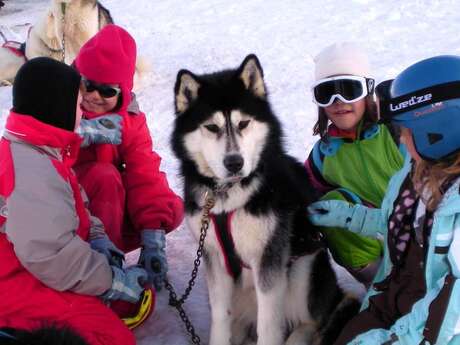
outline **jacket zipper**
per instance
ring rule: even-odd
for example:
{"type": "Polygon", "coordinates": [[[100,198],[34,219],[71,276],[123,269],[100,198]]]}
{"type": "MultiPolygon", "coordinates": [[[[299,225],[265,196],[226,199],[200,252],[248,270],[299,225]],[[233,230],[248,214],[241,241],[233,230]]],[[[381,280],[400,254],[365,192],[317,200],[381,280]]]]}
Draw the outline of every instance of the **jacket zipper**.
{"type": "MultiPolygon", "coordinates": [[[[361,145],[361,136],[362,122],[361,122],[358,128],[357,138],[356,143],[361,160],[363,163],[365,174],[370,185],[372,185],[377,193],[379,192],[377,185],[370,175],[368,167],[364,158],[364,156],[361,145]]],[[[380,205],[375,205],[376,207],[380,207],[380,205]]]]}

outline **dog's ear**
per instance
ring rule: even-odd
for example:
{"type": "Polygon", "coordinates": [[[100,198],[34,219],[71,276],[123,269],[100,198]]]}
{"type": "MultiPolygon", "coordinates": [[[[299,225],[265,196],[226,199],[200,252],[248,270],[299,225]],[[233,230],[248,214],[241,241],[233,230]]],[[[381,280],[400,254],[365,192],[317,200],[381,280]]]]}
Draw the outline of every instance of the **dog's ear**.
{"type": "Polygon", "coordinates": [[[175,93],[175,105],[176,113],[180,114],[184,112],[189,108],[192,103],[198,96],[198,91],[201,85],[195,76],[190,72],[186,70],[180,70],[178,73],[174,89],[175,93]]]}
{"type": "Polygon", "coordinates": [[[266,89],[265,84],[263,78],[263,71],[259,61],[256,55],[250,53],[244,60],[239,69],[239,77],[243,82],[246,88],[255,95],[261,98],[266,99],[266,89]]]}

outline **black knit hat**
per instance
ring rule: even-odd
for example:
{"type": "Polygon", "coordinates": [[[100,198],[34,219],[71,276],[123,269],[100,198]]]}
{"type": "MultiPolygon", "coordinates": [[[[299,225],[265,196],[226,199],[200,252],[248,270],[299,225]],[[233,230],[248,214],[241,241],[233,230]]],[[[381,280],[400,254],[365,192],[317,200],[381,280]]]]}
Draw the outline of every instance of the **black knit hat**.
{"type": "Polygon", "coordinates": [[[17,113],[31,116],[42,122],[65,130],[74,131],[76,116],[76,107],[81,77],[74,69],[67,65],[47,57],[39,57],[30,60],[23,65],[19,70],[15,78],[13,86],[13,111],[17,113]]]}

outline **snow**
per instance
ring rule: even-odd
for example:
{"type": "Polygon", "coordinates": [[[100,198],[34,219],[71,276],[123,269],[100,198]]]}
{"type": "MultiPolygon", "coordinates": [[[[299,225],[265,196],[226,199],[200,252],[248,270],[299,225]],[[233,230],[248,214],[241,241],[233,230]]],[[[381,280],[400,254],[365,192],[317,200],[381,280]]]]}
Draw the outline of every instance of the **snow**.
{"type": "MultiPolygon", "coordinates": [[[[460,38],[456,23],[460,22],[460,3],[456,0],[435,0],[431,1],[411,0],[354,0],[350,1],[330,0],[293,0],[287,1],[265,0],[236,1],[216,0],[197,0],[186,2],[179,0],[138,0],[134,1],[102,0],[103,4],[110,10],[116,23],[125,27],[136,39],[140,55],[150,63],[151,69],[136,92],[142,109],[146,112],[156,151],[163,157],[162,168],[168,175],[171,186],[180,194],[182,180],[178,177],[178,164],[168,145],[174,118],[173,103],[173,88],[177,72],[183,68],[199,74],[238,66],[249,53],[256,53],[262,64],[272,103],[284,126],[288,152],[303,161],[316,139],[311,134],[317,111],[311,100],[310,87],[313,81],[313,57],[324,47],[334,42],[348,40],[360,42],[368,51],[377,81],[393,77],[404,68],[421,59],[440,54],[460,54],[460,38]]],[[[186,332],[175,310],[168,306],[168,296],[164,291],[159,294],[155,314],[135,333],[139,344],[170,344],[179,345],[188,343],[186,332]]],[[[183,225],[178,231],[168,235],[168,256],[170,267],[170,279],[179,293],[183,291],[190,276],[197,245],[183,225]]],[[[0,10],[0,29],[11,39],[24,41],[28,26],[44,9],[49,0],[7,0],[4,8],[0,10]]],[[[206,286],[202,266],[197,283],[185,307],[202,339],[203,345],[207,343],[210,320],[206,286]]],[[[11,87],[1,87],[0,92],[0,132],[4,125],[5,119],[11,104],[11,87]]],[[[362,294],[361,288],[338,267],[340,280],[352,290],[362,294]]],[[[136,260],[136,252],[130,256],[130,263],[136,260]]]]}

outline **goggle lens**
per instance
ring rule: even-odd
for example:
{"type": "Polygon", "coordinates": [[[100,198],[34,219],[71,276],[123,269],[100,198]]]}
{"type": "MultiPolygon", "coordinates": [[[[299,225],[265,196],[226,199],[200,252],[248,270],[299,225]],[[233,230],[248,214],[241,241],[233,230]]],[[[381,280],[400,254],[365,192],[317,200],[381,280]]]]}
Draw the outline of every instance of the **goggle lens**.
{"type": "Polygon", "coordinates": [[[315,86],[313,90],[315,100],[318,105],[330,105],[331,100],[334,95],[339,95],[348,102],[352,102],[359,99],[363,97],[368,92],[363,87],[363,83],[358,80],[346,79],[339,79],[333,80],[326,81],[315,86]]]}

